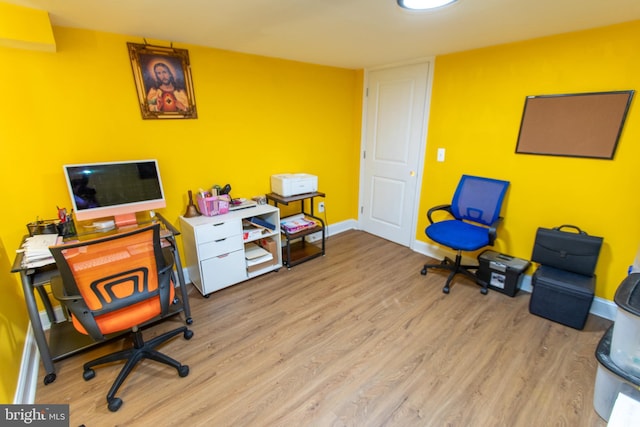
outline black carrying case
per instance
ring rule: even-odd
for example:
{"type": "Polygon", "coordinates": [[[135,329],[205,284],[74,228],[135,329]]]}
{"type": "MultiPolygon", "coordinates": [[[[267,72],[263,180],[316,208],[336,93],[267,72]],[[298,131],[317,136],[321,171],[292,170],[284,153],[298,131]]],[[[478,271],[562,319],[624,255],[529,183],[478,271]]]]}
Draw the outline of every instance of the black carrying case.
{"type": "Polygon", "coordinates": [[[587,319],[595,291],[595,276],[583,275],[547,266],[542,264],[535,272],[532,278],[533,291],[530,300],[529,309],[531,313],[576,329],[583,329],[587,319]]]}
{"type": "Polygon", "coordinates": [[[532,256],[533,262],[587,276],[593,276],[603,241],[602,237],[591,236],[574,225],[562,225],[551,229],[539,227],[537,231],[532,256]],[[575,232],[562,231],[566,228],[572,228],[575,232]]]}

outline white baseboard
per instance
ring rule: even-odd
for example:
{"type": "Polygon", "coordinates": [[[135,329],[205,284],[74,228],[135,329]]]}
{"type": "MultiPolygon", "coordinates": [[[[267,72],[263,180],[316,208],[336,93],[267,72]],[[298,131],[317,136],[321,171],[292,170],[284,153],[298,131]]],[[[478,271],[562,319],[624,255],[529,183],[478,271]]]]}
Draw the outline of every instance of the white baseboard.
{"type": "Polygon", "coordinates": [[[29,323],[22,355],[20,371],[13,404],[34,404],[38,378],[38,371],[40,360],[38,349],[32,331],[31,323],[29,323]]]}
{"type": "MultiPolygon", "coordinates": [[[[29,322],[24,345],[22,356],[19,376],[13,404],[32,404],[34,403],[39,375],[40,356],[36,341],[34,336],[31,322],[29,322]]],[[[45,332],[50,329],[51,323],[45,310],[39,312],[40,321],[45,332]]],[[[54,306],[54,312],[56,319],[64,319],[64,314],[61,306],[54,306]]]]}
{"type": "MultiPolygon", "coordinates": [[[[617,308],[616,303],[599,297],[595,297],[590,309],[590,313],[606,319],[614,321],[616,316],[617,308]]],[[[415,241],[412,249],[416,252],[437,259],[442,259],[444,256],[455,257],[455,253],[451,252],[445,251],[439,247],[419,241],[415,241]]],[[[522,281],[520,290],[528,293],[532,293],[531,275],[525,275],[522,281]]],[[[474,258],[463,258],[463,262],[472,264],[478,261],[474,258]]]]}

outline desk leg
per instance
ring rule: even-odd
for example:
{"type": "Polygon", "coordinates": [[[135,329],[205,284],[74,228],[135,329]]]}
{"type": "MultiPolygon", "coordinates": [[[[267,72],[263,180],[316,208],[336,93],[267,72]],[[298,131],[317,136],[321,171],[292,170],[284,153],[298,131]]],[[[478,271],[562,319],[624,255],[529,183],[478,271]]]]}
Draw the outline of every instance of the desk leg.
{"type": "Polygon", "coordinates": [[[50,300],[43,286],[39,286],[35,288],[38,292],[45,308],[48,318],[51,323],[56,323],[57,320],[50,300]]]}
{"type": "Polygon", "coordinates": [[[160,213],[155,213],[160,220],[171,233],[172,234],[164,239],[170,244],[178,277],[182,298],[183,308],[186,322],[188,325],[192,324],[193,320],[190,313],[190,308],[187,289],[185,282],[181,261],[175,238],[175,236],[180,234],[160,213]]]}
{"type": "Polygon", "coordinates": [[[34,336],[46,373],[44,380],[45,385],[52,383],[56,378],[55,368],[53,362],[45,335],[40,319],[35,297],[33,286],[30,278],[25,271],[21,271],[21,280],[28,313],[31,323],[34,336]]]}
{"type": "Polygon", "coordinates": [[[183,310],[185,315],[186,324],[189,325],[193,324],[193,319],[191,318],[189,301],[187,288],[184,277],[183,270],[179,253],[176,242],[173,237],[165,239],[170,243],[171,249],[174,259],[175,266],[177,271],[178,280],[182,297],[183,310]]]}

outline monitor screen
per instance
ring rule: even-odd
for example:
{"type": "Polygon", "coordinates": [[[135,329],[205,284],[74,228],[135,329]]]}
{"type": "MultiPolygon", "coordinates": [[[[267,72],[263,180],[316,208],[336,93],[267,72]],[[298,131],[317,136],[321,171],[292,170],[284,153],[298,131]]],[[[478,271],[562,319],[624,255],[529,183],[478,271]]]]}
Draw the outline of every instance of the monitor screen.
{"type": "Polygon", "coordinates": [[[80,221],[114,216],[118,226],[127,225],[135,223],[135,213],[155,209],[166,207],[162,184],[157,161],[153,160],[94,163],[67,165],[63,166],[64,172],[76,217],[80,221]]]}

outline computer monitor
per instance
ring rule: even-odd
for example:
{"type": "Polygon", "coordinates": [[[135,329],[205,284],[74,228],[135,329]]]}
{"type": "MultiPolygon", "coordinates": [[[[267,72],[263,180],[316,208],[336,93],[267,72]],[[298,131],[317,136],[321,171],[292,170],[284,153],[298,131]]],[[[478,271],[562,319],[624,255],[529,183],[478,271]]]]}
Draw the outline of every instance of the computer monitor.
{"type": "Polygon", "coordinates": [[[136,224],[136,213],[166,207],[166,203],[159,171],[157,160],[137,160],[132,161],[93,163],[64,165],[63,168],[76,219],[82,221],[113,216],[117,227],[136,224]]]}

